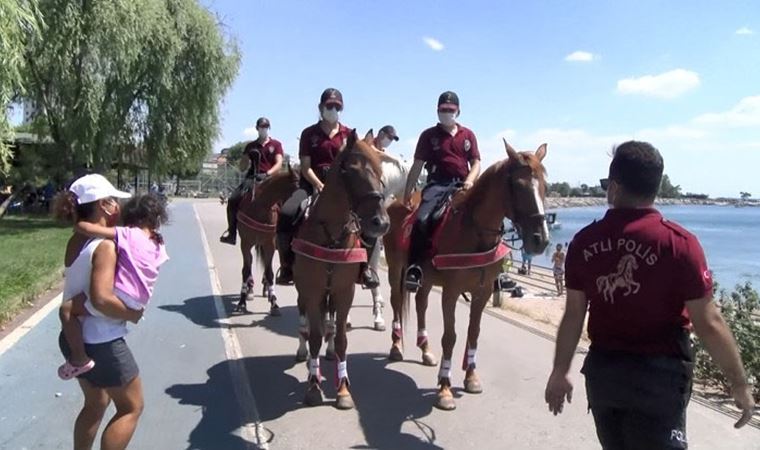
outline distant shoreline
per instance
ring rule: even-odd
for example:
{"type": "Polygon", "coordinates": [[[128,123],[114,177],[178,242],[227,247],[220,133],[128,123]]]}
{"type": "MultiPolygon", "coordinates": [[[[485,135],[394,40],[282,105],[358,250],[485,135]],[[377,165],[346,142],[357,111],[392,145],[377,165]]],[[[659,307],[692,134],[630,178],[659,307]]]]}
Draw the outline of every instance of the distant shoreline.
{"type": "MultiPolygon", "coordinates": [[[[760,201],[755,200],[745,201],[738,199],[683,199],[656,199],[656,205],[692,205],[715,206],[723,206],[760,207],[760,201]]],[[[546,209],[557,209],[581,207],[608,206],[606,198],[596,197],[547,197],[545,203],[546,209]]]]}

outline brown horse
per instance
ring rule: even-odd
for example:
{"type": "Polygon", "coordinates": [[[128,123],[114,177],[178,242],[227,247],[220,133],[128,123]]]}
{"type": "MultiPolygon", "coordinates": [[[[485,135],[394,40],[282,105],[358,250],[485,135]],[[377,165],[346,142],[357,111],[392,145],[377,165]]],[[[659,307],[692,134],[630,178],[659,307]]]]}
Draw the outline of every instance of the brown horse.
{"type": "Polygon", "coordinates": [[[336,407],[340,409],[351,409],[354,405],[350,392],[346,361],[347,342],[346,329],[347,318],[353,299],[361,262],[367,259],[366,251],[360,246],[361,237],[380,237],[388,231],[389,222],[384,203],[381,166],[377,156],[370,146],[372,138],[371,131],[362,142],[353,130],[344,148],[333,163],[327,175],[325,186],[293,242],[293,248],[296,254],[294,266],[294,282],[297,290],[301,323],[300,334],[309,341],[309,374],[305,403],[311,406],[323,404],[319,359],[324,325],[327,335],[334,332],[335,355],[338,359],[336,379],[337,391],[336,407]],[[328,315],[336,317],[324,324],[324,318],[328,315]]]}
{"type": "MultiPolygon", "coordinates": [[[[425,316],[430,291],[434,285],[442,287],[442,304],[444,320],[443,353],[438,379],[439,387],[436,404],[439,409],[452,410],[455,404],[451,390],[451,357],[456,338],[455,329],[455,309],[459,295],[465,292],[472,293],[466,351],[463,363],[465,391],[471,393],[483,392],[475,368],[475,357],[482,313],[500,270],[501,260],[507,252],[501,240],[504,232],[503,222],[505,218],[512,220],[521,236],[525,250],[531,253],[541,253],[548,244],[548,231],[544,215],[543,202],[545,186],[544,169],[541,163],[546,154],[546,144],[541,145],[536,152],[517,152],[505,142],[508,158],[489,167],[468,192],[461,191],[455,195],[448,216],[437,231],[437,256],[428,259],[423,265],[424,276],[422,285],[416,295],[418,334],[417,344],[423,354],[423,365],[436,365],[427,339],[425,316]]],[[[394,315],[390,360],[402,360],[402,328],[409,309],[409,294],[405,290],[402,278],[407,261],[407,252],[403,244],[404,221],[410,213],[407,207],[398,202],[388,208],[392,228],[384,239],[394,315]]],[[[419,203],[419,195],[412,202],[419,203]]]]}
{"type": "Polygon", "coordinates": [[[271,176],[255,187],[254,193],[246,195],[241,202],[238,214],[238,230],[240,238],[240,248],[243,256],[242,283],[240,298],[235,310],[239,312],[247,312],[246,302],[253,297],[254,280],[252,274],[252,247],[256,248],[257,258],[265,270],[262,281],[262,295],[267,298],[270,303],[270,313],[275,316],[280,314],[274,287],[272,263],[275,247],[275,231],[278,215],[278,207],[284,201],[298,188],[299,175],[289,167],[286,172],[280,172],[271,176]]]}

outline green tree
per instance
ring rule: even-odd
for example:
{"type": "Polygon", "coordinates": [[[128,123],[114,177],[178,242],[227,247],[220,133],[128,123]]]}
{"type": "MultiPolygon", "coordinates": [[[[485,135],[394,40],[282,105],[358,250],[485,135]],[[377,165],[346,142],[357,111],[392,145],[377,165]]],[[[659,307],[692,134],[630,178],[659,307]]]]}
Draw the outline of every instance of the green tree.
{"type": "Polygon", "coordinates": [[[744,201],[749,200],[752,196],[752,194],[751,193],[742,191],[741,193],[740,191],[740,198],[744,201]]]}
{"type": "Polygon", "coordinates": [[[222,150],[221,153],[225,154],[227,159],[227,163],[232,166],[237,167],[238,163],[242,156],[243,151],[245,147],[250,141],[239,141],[233,145],[222,150]]]}
{"type": "Polygon", "coordinates": [[[673,185],[670,180],[667,174],[663,175],[659,191],[659,196],[663,198],[678,198],[682,197],[680,185],[673,185]]]}
{"type": "Polygon", "coordinates": [[[550,183],[548,191],[557,193],[560,197],[569,197],[571,190],[569,183],[565,182],[561,182],[559,183],[550,183]]]}
{"type": "Polygon", "coordinates": [[[239,52],[234,42],[224,34],[219,20],[195,0],[85,0],[74,2],[67,0],[39,0],[39,12],[35,18],[41,30],[40,37],[29,36],[24,74],[29,98],[43,109],[51,138],[67,158],[67,167],[89,166],[97,170],[105,170],[128,149],[139,149],[144,153],[148,167],[160,175],[180,170],[177,165],[200,165],[218,133],[219,103],[237,73],[239,62],[239,52]]]}
{"type": "Polygon", "coordinates": [[[37,23],[34,18],[37,7],[36,0],[0,0],[0,175],[7,173],[10,167],[12,152],[8,142],[13,135],[6,112],[14,98],[23,92],[22,76],[24,59],[24,50],[26,38],[38,32],[37,23]]]}

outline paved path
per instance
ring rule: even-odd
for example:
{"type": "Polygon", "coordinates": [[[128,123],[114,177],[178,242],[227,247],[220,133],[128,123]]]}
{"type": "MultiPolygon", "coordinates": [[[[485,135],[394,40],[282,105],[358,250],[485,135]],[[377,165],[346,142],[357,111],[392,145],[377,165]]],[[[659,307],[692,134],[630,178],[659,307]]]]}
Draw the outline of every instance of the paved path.
{"type": "MultiPolygon", "coordinates": [[[[296,327],[295,288],[277,287],[284,316],[268,317],[266,301],[258,297],[250,306],[251,314],[219,320],[215,306],[214,286],[195,212],[196,208],[209,242],[211,265],[219,279],[225,316],[240,285],[240,257],[238,249],[216,243],[225,223],[222,206],[215,202],[173,202],[172,221],[165,234],[172,259],[164,269],[146,320],[127,337],[140,365],[146,391],[146,409],[130,449],[254,449],[253,440],[274,449],[342,449],[346,448],[419,449],[504,449],[598,449],[590,415],[586,414],[582,377],[574,372],[577,400],[559,417],[550,416],[543,402],[543,389],[552,359],[553,342],[485,314],[477,361],[485,391],[482,395],[459,394],[457,411],[443,412],[432,408],[437,368],[422,367],[413,348],[404,362],[388,363],[386,356],[390,343],[389,334],[372,331],[369,293],[359,292],[352,315],[355,329],[349,333],[349,369],[357,410],[341,412],[328,405],[310,409],[302,406],[306,365],[294,363],[296,327]],[[248,419],[261,421],[258,429],[248,419]]],[[[52,312],[0,358],[0,449],[70,449],[70,429],[81,399],[76,383],[59,381],[54,372],[61,359],[56,348],[57,316],[52,312]]],[[[693,449],[760,449],[760,430],[749,428],[734,431],[730,418],[693,403],[689,411],[689,431],[693,449]]],[[[440,349],[440,309],[433,299],[429,313],[430,333],[435,348],[440,349]]],[[[460,303],[457,316],[459,335],[454,358],[462,355],[468,307],[460,303]]],[[[332,380],[335,367],[323,361],[325,376],[332,380]]],[[[332,381],[325,382],[327,397],[335,396],[332,381]]],[[[454,384],[461,385],[463,372],[454,370],[454,384]]]]}

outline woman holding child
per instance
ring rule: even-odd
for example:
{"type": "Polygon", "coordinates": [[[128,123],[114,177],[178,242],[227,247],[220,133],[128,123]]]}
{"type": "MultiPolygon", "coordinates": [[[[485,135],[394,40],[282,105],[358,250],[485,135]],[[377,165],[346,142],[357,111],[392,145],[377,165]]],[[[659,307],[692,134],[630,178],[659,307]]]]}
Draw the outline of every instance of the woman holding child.
{"type": "Polygon", "coordinates": [[[76,420],[74,430],[74,449],[88,449],[92,447],[107,407],[112,400],[117,410],[102,433],[100,448],[105,449],[125,449],[133,435],[143,408],[143,391],[138,367],[124,337],[127,333],[126,321],[138,323],[157,279],[159,266],[168,259],[158,229],[166,220],[166,212],[161,202],[151,194],[131,199],[122,211],[117,199],[131,197],[128,193],[118,191],[104,176],[93,174],[78,178],[68,190],[57,198],[54,210],[56,217],[77,225],[66,247],[64,294],[60,313],[63,329],[59,339],[60,348],[67,361],[58,369],[59,376],[64,379],[77,378],[84,397],[84,405],[76,420]],[[123,214],[125,227],[113,227],[123,214]]]}

